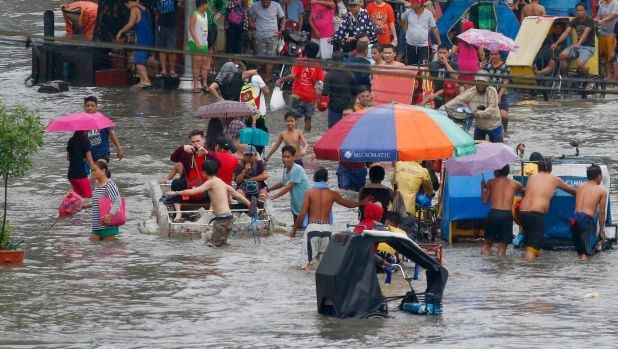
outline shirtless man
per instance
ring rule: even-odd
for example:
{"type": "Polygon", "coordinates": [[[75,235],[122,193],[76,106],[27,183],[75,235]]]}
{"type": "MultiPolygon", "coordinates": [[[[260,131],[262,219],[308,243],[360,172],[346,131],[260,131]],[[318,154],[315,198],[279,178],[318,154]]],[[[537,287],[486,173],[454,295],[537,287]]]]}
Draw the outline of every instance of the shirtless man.
{"type": "Polygon", "coordinates": [[[575,195],[575,189],[568,185],[560,178],[551,174],[552,166],[551,159],[547,158],[542,158],[538,164],[538,173],[529,177],[525,189],[526,194],[521,201],[520,210],[519,214],[521,225],[524,231],[526,248],[525,261],[531,261],[538,257],[543,244],[544,230],[544,221],[545,215],[549,209],[550,201],[554,195],[556,188],[559,188],[570,194],[575,195]]]}
{"type": "Polygon", "coordinates": [[[581,260],[586,260],[594,254],[595,245],[593,243],[596,230],[596,225],[594,217],[598,207],[599,221],[599,229],[598,240],[605,240],[604,227],[606,211],[607,193],[600,185],[602,178],[601,168],[597,165],[591,165],[587,170],[587,182],[579,186],[576,191],[576,201],[574,214],[570,217],[569,222],[574,245],[581,260]]]}
{"type": "Polygon", "coordinates": [[[218,166],[216,162],[212,160],[205,160],[203,166],[203,170],[207,180],[202,184],[196,188],[177,191],[169,191],[165,195],[173,196],[178,195],[182,196],[187,195],[193,195],[204,192],[208,192],[208,195],[211,200],[211,207],[215,216],[213,226],[211,241],[208,245],[214,247],[228,246],[227,239],[233,227],[233,218],[229,204],[228,195],[231,195],[248,207],[251,205],[250,201],[216,176],[218,166]]]}
{"type": "Polygon", "coordinates": [[[507,247],[513,238],[513,225],[512,208],[515,191],[523,194],[524,190],[521,183],[508,178],[510,168],[507,164],[502,169],[494,171],[495,178],[490,180],[486,183],[484,178],[481,183],[481,197],[484,204],[491,200],[491,208],[487,217],[484,243],[481,254],[483,256],[490,256],[493,243],[498,243],[498,252],[499,256],[505,256],[507,247]]]}
{"type": "Polygon", "coordinates": [[[382,46],[383,51],[382,54],[383,62],[379,65],[380,67],[385,66],[401,67],[405,67],[405,64],[401,62],[395,60],[396,56],[396,54],[395,47],[391,44],[387,44],[382,46]]]}
{"type": "Polygon", "coordinates": [[[264,159],[266,163],[272,155],[277,151],[282,142],[286,145],[289,145],[295,148],[296,152],[294,158],[294,162],[302,167],[303,163],[302,158],[307,152],[308,144],[302,131],[297,129],[297,125],[298,115],[293,111],[289,111],[284,115],[285,124],[287,129],[279,134],[279,138],[275,144],[264,159]]]}
{"type": "Polygon", "coordinates": [[[540,5],[538,0],[532,0],[529,2],[531,3],[524,6],[521,13],[521,17],[520,22],[523,22],[524,18],[528,16],[545,16],[546,14],[545,7],[541,5],[540,5]]]}
{"type": "Polygon", "coordinates": [[[315,185],[305,193],[300,212],[290,233],[290,238],[294,238],[298,229],[302,224],[306,214],[309,213],[309,223],[305,230],[305,243],[307,247],[308,263],[304,269],[308,271],[315,259],[318,264],[330,240],[332,232],[331,219],[330,219],[332,207],[335,202],[345,207],[354,208],[365,204],[373,199],[372,195],[358,202],[351,201],[344,198],[338,193],[328,188],[328,171],[324,168],[319,168],[314,175],[314,179],[315,185]]]}

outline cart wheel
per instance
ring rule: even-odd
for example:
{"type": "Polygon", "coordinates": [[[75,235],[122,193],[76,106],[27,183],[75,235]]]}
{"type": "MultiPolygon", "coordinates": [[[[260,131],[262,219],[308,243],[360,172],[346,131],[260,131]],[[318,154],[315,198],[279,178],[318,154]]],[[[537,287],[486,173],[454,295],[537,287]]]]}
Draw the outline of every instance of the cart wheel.
{"type": "Polygon", "coordinates": [[[365,319],[384,319],[388,318],[388,315],[381,313],[369,313],[362,318],[365,319]]]}

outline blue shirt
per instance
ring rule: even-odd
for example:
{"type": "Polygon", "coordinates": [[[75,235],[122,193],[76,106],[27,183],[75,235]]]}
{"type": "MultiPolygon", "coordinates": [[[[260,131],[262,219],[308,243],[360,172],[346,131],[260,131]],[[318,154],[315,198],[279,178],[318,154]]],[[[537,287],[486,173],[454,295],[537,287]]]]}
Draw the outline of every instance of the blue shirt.
{"type": "Polygon", "coordinates": [[[310,183],[304,170],[300,165],[294,164],[291,170],[289,172],[286,167],[284,170],[282,179],[282,183],[286,185],[290,182],[294,184],[290,192],[291,198],[291,210],[293,214],[298,215],[302,206],[303,201],[305,193],[310,187],[310,183]]]}
{"type": "Polygon", "coordinates": [[[286,14],[287,20],[297,22],[297,24],[300,20],[300,15],[305,12],[304,11],[303,3],[299,0],[293,0],[289,2],[288,2],[286,6],[286,14]]]}
{"type": "Polygon", "coordinates": [[[101,130],[93,130],[89,132],[88,137],[92,154],[93,160],[96,161],[102,158],[109,158],[110,154],[110,150],[109,133],[113,128],[106,128],[101,130]]]}

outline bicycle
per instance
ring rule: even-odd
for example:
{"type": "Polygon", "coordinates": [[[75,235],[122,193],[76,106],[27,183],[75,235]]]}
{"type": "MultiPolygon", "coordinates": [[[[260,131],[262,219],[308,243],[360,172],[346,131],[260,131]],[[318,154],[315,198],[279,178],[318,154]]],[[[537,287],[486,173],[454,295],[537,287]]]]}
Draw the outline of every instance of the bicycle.
{"type": "Polygon", "coordinates": [[[431,199],[423,194],[417,195],[415,209],[415,215],[417,227],[415,240],[422,243],[434,242],[437,234],[437,216],[435,208],[431,204],[431,199]]]}

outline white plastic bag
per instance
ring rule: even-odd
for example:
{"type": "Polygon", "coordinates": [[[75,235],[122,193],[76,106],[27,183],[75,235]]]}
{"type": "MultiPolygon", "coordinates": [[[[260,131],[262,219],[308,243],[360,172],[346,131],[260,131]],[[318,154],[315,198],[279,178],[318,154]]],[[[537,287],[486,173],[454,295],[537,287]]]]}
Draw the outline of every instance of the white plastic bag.
{"type": "Polygon", "coordinates": [[[275,87],[272,93],[270,101],[270,107],[271,111],[276,111],[283,108],[286,105],[284,99],[282,90],[278,87],[275,87]]]}

